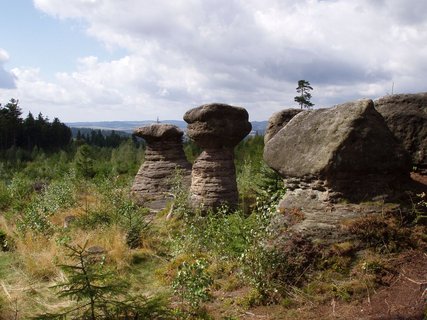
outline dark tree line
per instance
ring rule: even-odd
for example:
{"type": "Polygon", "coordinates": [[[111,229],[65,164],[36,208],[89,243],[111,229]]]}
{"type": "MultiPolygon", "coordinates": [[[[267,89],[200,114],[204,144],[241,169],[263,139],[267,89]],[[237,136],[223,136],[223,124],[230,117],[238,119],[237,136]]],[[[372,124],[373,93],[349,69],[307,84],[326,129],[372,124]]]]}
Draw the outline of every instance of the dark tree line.
{"type": "Polygon", "coordinates": [[[13,147],[21,148],[29,151],[36,147],[45,150],[55,150],[68,146],[71,140],[71,130],[56,117],[51,123],[48,118],[43,116],[41,113],[35,118],[30,112],[24,120],[22,117],[22,112],[19,106],[19,101],[11,98],[10,102],[3,106],[0,103],[0,152],[13,147]]]}
{"type": "MultiPolygon", "coordinates": [[[[131,137],[124,135],[118,134],[113,130],[108,134],[104,131],[99,130],[92,130],[86,134],[81,132],[79,129],[77,132],[76,141],[80,143],[83,142],[87,144],[92,146],[105,147],[116,148],[122,144],[122,143],[127,141],[131,137]]],[[[136,137],[132,136],[132,140],[134,140],[135,145],[139,145],[136,140],[136,137]]]]}

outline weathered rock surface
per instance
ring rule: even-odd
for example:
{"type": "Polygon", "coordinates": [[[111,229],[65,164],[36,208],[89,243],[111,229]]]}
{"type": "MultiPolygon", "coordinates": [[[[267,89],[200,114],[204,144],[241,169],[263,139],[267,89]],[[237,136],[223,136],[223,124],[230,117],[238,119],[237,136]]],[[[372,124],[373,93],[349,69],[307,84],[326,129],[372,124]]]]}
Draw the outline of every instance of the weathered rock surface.
{"type": "Polygon", "coordinates": [[[267,127],[265,133],[264,138],[264,142],[265,144],[278,132],[296,115],[302,111],[301,109],[286,109],[275,113],[269,118],[267,127]]]}
{"type": "Polygon", "coordinates": [[[224,104],[207,104],[190,110],[185,113],[184,119],[188,124],[188,129],[187,133],[190,138],[194,140],[196,144],[204,150],[196,160],[193,165],[190,193],[191,201],[194,206],[202,205],[207,208],[214,208],[224,203],[232,207],[236,206],[238,202],[238,196],[234,160],[234,153],[233,148],[251,131],[251,125],[248,119],[248,113],[244,108],[231,106],[224,104]]]}
{"type": "Polygon", "coordinates": [[[359,101],[342,104],[329,109],[322,109],[300,112],[266,144],[264,152],[264,159],[268,165],[277,171],[285,178],[296,178],[294,189],[298,189],[305,184],[308,190],[318,188],[328,198],[334,198],[341,197],[353,200],[362,200],[383,194],[409,178],[410,162],[409,156],[390,131],[381,115],[376,111],[372,100],[359,100],[359,101]]]}
{"type": "Polygon", "coordinates": [[[144,162],[140,168],[135,178],[132,188],[132,194],[139,203],[153,210],[160,210],[164,208],[171,195],[167,195],[170,191],[171,178],[176,174],[176,170],[180,169],[183,175],[184,181],[188,186],[190,182],[190,177],[191,165],[186,159],[182,145],[182,139],[183,133],[177,126],[166,124],[155,124],[140,128],[135,131],[135,135],[144,139],[147,143],[144,162]]]}
{"type": "Polygon", "coordinates": [[[420,93],[418,94],[399,94],[382,97],[374,102],[376,110],[384,117],[389,128],[410,154],[414,165],[427,170],[427,93],[420,93]]]}
{"type": "Polygon", "coordinates": [[[216,148],[229,147],[234,148],[251,130],[252,126],[248,120],[249,116],[246,109],[225,104],[214,103],[203,105],[185,112],[184,119],[188,124],[188,129],[187,133],[191,139],[193,139],[198,146],[202,148],[216,148]]]}

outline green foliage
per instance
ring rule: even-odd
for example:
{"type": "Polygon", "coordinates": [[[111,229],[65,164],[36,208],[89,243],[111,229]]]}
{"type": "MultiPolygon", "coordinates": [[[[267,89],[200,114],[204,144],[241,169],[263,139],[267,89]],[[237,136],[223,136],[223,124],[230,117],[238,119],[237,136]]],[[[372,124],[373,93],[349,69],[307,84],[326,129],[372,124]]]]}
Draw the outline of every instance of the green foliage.
{"type": "Polygon", "coordinates": [[[416,203],[413,204],[413,210],[415,214],[415,223],[427,225],[427,196],[425,192],[421,192],[423,193],[417,194],[417,199],[416,203]]]}
{"type": "Polygon", "coordinates": [[[9,191],[7,187],[3,181],[0,181],[0,210],[3,210],[10,206],[12,202],[12,198],[9,191]]]}
{"type": "Polygon", "coordinates": [[[138,248],[141,244],[141,233],[148,230],[150,221],[146,221],[145,216],[149,212],[142,209],[135,204],[132,200],[127,197],[122,197],[118,196],[113,199],[113,204],[117,211],[117,224],[123,228],[126,232],[126,241],[127,245],[131,248],[138,248]]]}
{"type": "Polygon", "coordinates": [[[76,303],[70,307],[55,313],[47,313],[37,316],[33,319],[43,320],[52,319],[67,319],[68,316],[72,319],[88,319],[92,320],[101,319],[171,319],[171,313],[163,304],[160,299],[148,299],[142,296],[131,296],[127,294],[129,288],[129,284],[118,276],[114,271],[110,270],[104,265],[103,260],[98,257],[93,256],[87,249],[87,243],[83,246],[66,246],[70,252],[69,255],[74,264],[60,265],[67,276],[67,280],[64,282],[54,287],[59,290],[58,297],[68,298],[76,303]]]}
{"type": "Polygon", "coordinates": [[[15,153],[13,157],[22,159],[23,154],[19,155],[23,150],[30,151],[36,146],[48,150],[57,150],[66,146],[70,143],[71,135],[71,131],[66,125],[62,123],[56,118],[51,122],[40,113],[36,119],[30,112],[25,120],[21,116],[22,112],[19,106],[19,100],[12,99],[4,106],[0,106],[0,151],[11,150],[15,153]],[[17,150],[16,154],[13,150],[17,150]]]}
{"type": "Polygon", "coordinates": [[[111,164],[113,167],[113,172],[117,174],[124,174],[130,172],[134,172],[136,167],[138,166],[140,161],[140,157],[136,151],[135,153],[135,147],[131,139],[124,142],[117,148],[112,151],[111,158],[111,164]]]}
{"type": "Polygon", "coordinates": [[[296,88],[297,92],[301,95],[295,97],[294,100],[296,102],[300,105],[301,109],[306,108],[310,108],[314,106],[314,105],[310,100],[312,96],[311,95],[310,91],[314,89],[310,86],[310,85],[309,81],[303,80],[299,80],[298,83],[298,87],[296,88]]]}
{"type": "Polygon", "coordinates": [[[297,235],[293,235],[269,246],[264,240],[256,243],[248,249],[242,257],[244,277],[255,286],[263,299],[268,302],[277,302],[282,297],[286,295],[290,287],[298,285],[303,281],[310,268],[314,266],[318,256],[318,251],[309,240],[297,235]]]}
{"type": "Polygon", "coordinates": [[[180,232],[175,239],[175,245],[179,252],[210,252],[210,254],[223,258],[232,258],[237,259],[246,249],[250,243],[251,233],[255,227],[256,220],[250,218],[246,218],[240,211],[230,213],[227,207],[218,208],[215,212],[209,211],[203,215],[197,214],[186,218],[186,227],[181,234],[180,232]]]}
{"type": "Polygon", "coordinates": [[[126,233],[126,242],[130,248],[136,248],[141,245],[141,234],[149,229],[150,224],[150,220],[147,219],[148,209],[137,206],[130,197],[127,185],[125,187],[120,185],[118,181],[113,181],[109,179],[104,179],[97,181],[92,187],[100,193],[101,200],[99,206],[89,210],[76,221],[76,225],[87,230],[93,229],[104,226],[117,225],[121,227],[126,233]]]}
{"type": "Polygon", "coordinates": [[[25,202],[26,198],[28,198],[32,191],[32,183],[30,180],[19,174],[16,174],[12,179],[9,185],[8,186],[9,195],[13,198],[14,203],[19,205],[20,207],[25,202]]]}
{"type": "Polygon", "coordinates": [[[213,283],[212,278],[207,271],[208,265],[207,261],[203,259],[197,259],[192,262],[185,261],[179,266],[177,274],[172,284],[175,294],[188,304],[193,311],[197,310],[202,302],[206,302],[210,299],[209,288],[213,283]]]}
{"type": "Polygon", "coordinates": [[[29,230],[49,236],[53,234],[55,230],[54,225],[49,221],[49,217],[55,214],[61,209],[65,209],[70,207],[76,203],[76,190],[70,174],[58,181],[54,181],[32,199],[24,209],[20,212],[17,224],[18,229],[22,235],[29,230]]]}
{"type": "Polygon", "coordinates": [[[189,202],[189,193],[188,188],[185,184],[183,179],[184,179],[183,173],[181,169],[177,168],[175,172],[169,181],[171,194],[173,195],[173,199],[172,208],[170,209],[173,213],[175,217],[181,218],[183,217],[187,217],[192,214],[192,210],[191,206],[189,202]]]}
{"type": "Polygon", "coordinates": [[[187,140],[183,145],[183,147],[186,157],[190,163],[193,163],[195,159],[199,156],[202,151],[192,140],[187,140]]]}
{"type": "Polygon", "coordinates": [[[38,203],[31,203],[21,214],[19,219],[17,222],[17,228],[20,234],[22,235],[31,230],[31,231],[42,234],[47,236],[51,236],[54,232],[54,227],[48,219],[48,215],[39,208],[38,203]]]}
{"type": "Polygon", "coordinates": [[[49,215],[55,214],[58,210],[72,207],[75,203],[77,198],[76,195],[76,189],[72,180],[71,175],[66,175],[64,178],[57,181],[54,181],[50,184],[47,187],[40,197],[38,199],[38,205],[41,210],[49,215]]]}
{"type": "Polygon", "coordinates": [[[78,148],[75,158],[75,167],[76,169],[78,174],[87,179],[88,178],[92,178],[94,177],[96,173],[94,169],[94,160],[93,151],[91,147],[87,145],[83,145],[78,148]]]}

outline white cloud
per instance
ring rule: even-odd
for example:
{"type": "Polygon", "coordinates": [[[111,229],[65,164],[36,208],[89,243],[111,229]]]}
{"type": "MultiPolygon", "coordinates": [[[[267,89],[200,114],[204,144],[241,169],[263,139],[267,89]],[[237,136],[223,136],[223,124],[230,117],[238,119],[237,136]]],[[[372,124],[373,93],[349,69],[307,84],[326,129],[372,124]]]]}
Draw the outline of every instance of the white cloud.
{"type": "Polygon", "coordinates": [[[274,111],[294,105],[295,87],[299,79],[309,80],[314,88],[313,101],[319,106],[328,106],[351,99],[380,96],[390,92],[391,84],[395,82],[395,92],[426,91],[427,75],[427,32],[426,3],[417,0],[365,1],[352,2],[342,0],[330,1],[308,0],[303,1],[279,0],[219,0],[214,1],[182,0],[173,1],[165,0],[150,1],[134,0],[34,0],[36,8],[61,19],[78,19],[87,25],[87,33],[107,46],[124,48],[128,53],[122,58],[110,61],[100,61],[95,57],[82,57],[77,63],[75,73],[58,73],[52,84],[38,78],[35,82],[22,70],[16,70],[18,88],[22,94],[31,96],[32,102],[49,100],[54,105],[80,110],[92,108],[93,114],[81,114],[80,119],[91,116],[101,120],[114,119],[181,118],[186,110],[199,104],[216,101],[241,105],[248,108],[252,119],[267,119],[274,111]]]}
{"type": "Polygon", "coordinates": [[[9,60],[9,55],[5,49],[0,48],[0,88],[7,89],[11,89],[15,88],[15,76],[4,68],[4,64],[9,60]]]}

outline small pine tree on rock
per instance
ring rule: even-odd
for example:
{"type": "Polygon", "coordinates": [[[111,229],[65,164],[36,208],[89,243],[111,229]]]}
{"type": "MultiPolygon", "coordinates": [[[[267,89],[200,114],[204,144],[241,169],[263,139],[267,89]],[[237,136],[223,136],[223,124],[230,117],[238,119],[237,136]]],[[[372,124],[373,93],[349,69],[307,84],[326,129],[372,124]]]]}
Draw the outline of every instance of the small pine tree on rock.
{"type": "Polygon", "coordinates": [[[301,109],[306,108],[310,108],[314,106],[314,105],[310,100],[312,96],[311,95],[310,91],[314,89],[310,86],[310,85],[309,81],[303,80],[299,80],[298,83],[298,87],[296,88],[297,92],[301,95],[295,97],[294,100],[296,102],[300,105],[301,109]]]}

